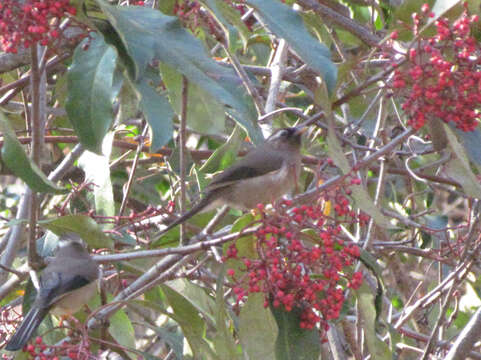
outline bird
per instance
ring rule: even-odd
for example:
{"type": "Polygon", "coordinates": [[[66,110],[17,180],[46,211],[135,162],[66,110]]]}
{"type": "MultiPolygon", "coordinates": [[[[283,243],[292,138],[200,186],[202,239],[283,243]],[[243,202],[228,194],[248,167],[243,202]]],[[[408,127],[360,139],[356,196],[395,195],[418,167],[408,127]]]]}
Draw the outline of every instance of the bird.
{"type": "Polygon", "coordinates": [[[96,290],[96,281],[98,277],[98,265],[89,255],[80,237],[76,234],[69,233],[60,237],[59,246],[55,256],[51,259],[40,275],[36,297],[21,324],[6,345],[5,350],[16,351],[23,348],[27,343],[44,318],[49,312],[57,316],[71,315],[80,309],[94,294],[96,290]]]}
{"type": "Polygon", "coordinates": [[[222,172],[214,177],[204,190],[204,196],[189,210],[171,223],[161,231],[161,235],[190,218],[201,211],[208,211],[225,205],[242,210],[249,210],[254,208],[260,203],[267,203],[272,202],[294,189],[298,184],[301,167],[301,155],[300,151],[302,138],[302,134],[306,131],[308,127],[289,127],[277,130],[261,144],[249,152],[244,157],[222,172]]]}

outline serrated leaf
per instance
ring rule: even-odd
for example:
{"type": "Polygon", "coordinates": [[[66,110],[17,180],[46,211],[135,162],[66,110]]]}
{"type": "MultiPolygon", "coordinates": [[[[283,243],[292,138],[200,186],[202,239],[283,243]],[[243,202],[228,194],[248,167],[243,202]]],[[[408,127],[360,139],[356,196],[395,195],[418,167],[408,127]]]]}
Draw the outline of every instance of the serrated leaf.
{"type": "Polygon", "coordinates": [[[282,307],[276,308],[270,306],[279,330],[275,346],[275,355],[276,360],[318,360],[320,352],[320,339],[318,329],[313,329],[309,330],[300,328],[300,322],[301,310],[296,308],[287,313],[282,307]]]}
{"type": "Polygon", "coordinates": [[[1,157],[3,162],[13,174],[22,180],[35,192],[60,194],[67,193],[66,189],[57,186],[46,177],[37,165],[28,158],[23,148],[2,112],[0,112],[0,131],[3,136],[3,145],[1,148],[1,157]]]}
{"type": "Polygon", "coordinates": [[[375,360],[392,360],[392,354],[387,344],[380,340],[377,335],[375,328],[376,328],[375,323],[377,317],[374,297],[369,288],[364,282],[359,289],[354,291],[358,300],[359,308],[360,324],[364,330],[364,334],[367,346],[372,359],[375,360]]]}
{"type": "Polygon", "coordinates": [[[137,81],[144,76],[148,64],[156,59],[169,65],[187,77],[192,82],[206,91],[226,107],[226,112],[234,118],[241,126],[245,128],[253,141],[258,144],[264,140],[257,122],[257,116],[252,99],[248,97],[239,78],[232,69],[219,65],[208,56],[201,42],[183,28],[179,20],[175,17],[165,15],[158,11],[150,8],[140,7],[111,6],[101,0],[97,0],[97,2],[115,30],[126,52],[135,65],[134,79],[137,81]]]}
{"type": "Polygon", "coordinates": [[[450,160],[445,169],[452,178],[460,183],[468,196],[475,198],[481,198],[481,186],[471,169],[468,158],[463,147],[459,142],[452,130],[445,124],[443,123],[449,143],[451,149],[455,158],[450,160]]]}
{"type": "Polygon", "coordinates": [[[88,50],[82,49],[88,38],[80,43],[75,50],[72,63],[68,71],[68,97],[66,101],[66,108],[69,118],[80,141],[85,148],[96,153],[100,153],[103,139],[113,123],[113,103],[120,89],[119,77],[115,77],[117,54],[113,47],[106,44],[101,35],[94,33],[90,33],[91,38],[88,50]]]}
{"type": "Polygon", "coordinates": [[[90,217],[83,215],[69,215],[52,219],[38,221],[42,226],[60,236],[66,233],[71,232],[77,233],[80,237],[92,247],[97,248],[105,248],[103,247],[111,248],[113,244],[112,240],[108,236],[104,234],[99,225],[90,217]]]}
{"type": "Polygon", "coordinates": [[[284,38],[288,43],[305,62],[314,70],[319,73],[325,82],[330,93],[334,90],[337,80],[337,68],[330,58],[330,50],[309,34],[300,16],[289,6],[275,0],[247,0],[246,2],[257,10],[269,29],[280,38],[284,38]]]}
{"type": "Polygon", "coordinates": [[[264,295],[259,293],[250,294],[246,303],[242,306],[239,318],[239,336],[243,349],[250,359],[276,360],[275,355],[275,344],[278,334],[278,329],[274,318],[270,310],[264,307],[264,295]]]}

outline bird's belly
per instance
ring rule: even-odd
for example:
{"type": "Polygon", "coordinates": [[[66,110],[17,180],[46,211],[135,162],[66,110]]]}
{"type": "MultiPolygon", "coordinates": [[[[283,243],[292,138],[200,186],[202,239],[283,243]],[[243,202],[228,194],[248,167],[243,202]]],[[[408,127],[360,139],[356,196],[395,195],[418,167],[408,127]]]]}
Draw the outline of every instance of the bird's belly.
{"type": "Polygon", "coordinates": [[[90,283],[69,293],[58,301],[51,312],[57,316],[71,315],[78,311],[83,305],[87,303],[94,294],[98,283],[94,281],[90,283]]]}
{"type": "Polygon", "coordinates": [[[269,173],[258,177],[240,181],[227,189],[222,199],[230,206],[246,210],[254,208],[260,203],[269,203],[273,202],[292,190],[296,185],[297,177],[297,173],[296,169],[290,169],[291,166],[283,166],[281,170],[269,173]]]}

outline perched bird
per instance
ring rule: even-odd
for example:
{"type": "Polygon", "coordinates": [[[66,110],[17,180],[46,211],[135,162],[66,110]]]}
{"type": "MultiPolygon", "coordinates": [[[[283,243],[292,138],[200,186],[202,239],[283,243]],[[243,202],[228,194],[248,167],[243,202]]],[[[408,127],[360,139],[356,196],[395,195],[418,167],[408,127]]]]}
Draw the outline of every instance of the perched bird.
{"type": "Polygon", "coordinates": [[[300,128],[292,127],[278,130],[263,143],[249,152],[246,156],[218,175],[214,177],[204,191],[204,197],[188,211],[162,230],[162,234],[182,223],[201,211],[207,211],[225,205],[244,210],[253,209],[257,204],[272,202],[295,188],[299,177],[301,166],[301,156],[300,152],[302,135],[307,128],[300,128]]]}
{"type": "Polygon", "coordinates": [[[60,316],[73,314],[83,305],[87,303],[91,296],[95,293],[98,274],[98,266],[92,259],[83,244],[81,239],[75,234],[69,234],[61,238],[58,251],[42,272],[40,277],[36,297],[29,311],[24,317],[23,321],[4,349],[15,351],[23,348],[46,315],[50,312],[55,315],[60,316]]]}

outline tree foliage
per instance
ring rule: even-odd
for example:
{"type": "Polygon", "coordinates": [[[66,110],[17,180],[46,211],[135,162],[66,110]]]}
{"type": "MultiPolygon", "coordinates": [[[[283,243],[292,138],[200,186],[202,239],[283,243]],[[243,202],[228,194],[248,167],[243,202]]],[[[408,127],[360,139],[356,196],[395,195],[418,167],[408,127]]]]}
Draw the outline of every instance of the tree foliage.
{"type": "Polygon", "coordinates": [[[0,348],[20,323],[23,308],[29,308],[35,292],[28,270],[40,270],[65,232],[79,233],[103,269],[99,294],[66,325],[48,315],[22,356],[0,350],[4,358],[99,358],[113,352],[124,358],[171,359],[459,359],[481,357],[476,335],[481,331],[480,237],[480,145],[481,62],[480,1],[431,0],[378,1],[290,0],[158,0],[110,2],[103,0],[6,0],[0,4],[0,189],[0,312],[0,348]],[[247,213],[234,209],[198,214],[182,226],[163,233],[163,227],[196,203],[212,175],[223,170],[280,127],[307,126],[303,141],[303,167],[295,193],[247,213]]]}

